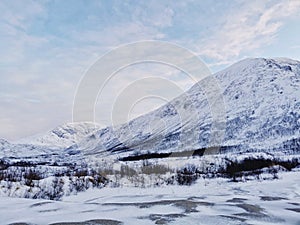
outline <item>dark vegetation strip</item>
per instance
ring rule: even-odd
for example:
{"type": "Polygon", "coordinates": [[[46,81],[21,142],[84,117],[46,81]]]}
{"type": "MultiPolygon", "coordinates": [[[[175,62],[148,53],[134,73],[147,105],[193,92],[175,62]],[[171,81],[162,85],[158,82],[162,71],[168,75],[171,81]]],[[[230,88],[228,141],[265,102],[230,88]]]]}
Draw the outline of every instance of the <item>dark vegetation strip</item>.
{"type": "Polygon", "coordinates": [[[176,178],[178,184],[183,185],[189,185],[193,183],[200,177],[206,177],[210,178],[217,177],[223,177],[228,178],[235,182],[240,180],[244,177],[253,176],[260,180],[260,175],[265,172],[268,173],[273,174],[273,178],[276,179],[278,178],[277,174],[281,169],[290,171],[295,168],[300,166],[300,161],[297,157],[289,160],[274,159],[254,158],[245,158],[244,160],[238,161],[232,161],[227,159],[228,161],[225,165],[220,167],[217,171],[211,172],[203,171],[198,168],[194,165],[190,165],[181,169],[177,171],[176,178]]]}
{"type": "MultiPolygon", "coordinates": [[[[202,148],[194,150],[185,151],[179,152],[159,153],[151,153],[135,155],[132,155],[125,157],[120,158],[119,161],[135,161],[151,159],[155,159],[173,157],[182,157],[199,156],[203,156],[205,152],[205,154],[209,154],[217,152],[222,153],[230,152],[239,150],[241,146],[236,145],[238,146],[226,146],[216,147],[202,148]]],[[[127,152],[125,148],[123,152],[127,152]]]]}
{"type": "Polygon", "coordinates": [[[138,155],[134,155],[125,157],[119,159],[119,161],[135,161],[151,159],[155,159],[173,157],[180,157],[199,156],[203,156],[204,152],[208,149],[199,149],[197,150],[186,151],[180,152],[162,153],[151,153],[138,155]]]}

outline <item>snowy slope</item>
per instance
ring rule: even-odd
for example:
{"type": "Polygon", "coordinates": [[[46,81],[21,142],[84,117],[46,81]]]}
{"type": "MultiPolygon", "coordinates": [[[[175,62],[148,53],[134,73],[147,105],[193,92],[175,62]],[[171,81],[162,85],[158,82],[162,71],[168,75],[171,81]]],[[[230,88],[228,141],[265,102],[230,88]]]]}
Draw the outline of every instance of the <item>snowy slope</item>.
{"type": "MultiPolygon", "coordinates": [[[[218,81],[223,97],[225,106],[226,130],[222,146],[238,146],[240,151],[246,151],[250,149],[271,151],[280,147],[283,143],[292,139],[300,140],[300,62],[289,59],[269,59],[259,58],[257,59],[247,59],[237,63],[226,69],[213,75],[218,81]]],[[[86,138],[78,146],[74,144],[73,148],[82,150],[89,154],[115,152],[113,153],[132,152],[163,152],[191,150],[212,146],[215,144],[210,142],[212,121],[209,103],[201,86],[206,85],[203,79],[187,92],[167,104],[156,110],[115,128],[109,127],[100,130],[86,138]]]]}
{"type": "Polygon", "coordinates": [[[19,160],[26,158],[32,160],[37,161],[42,159],[39,158],[43,158],[42,161],[53,160],[59,156],[59,158],[63,158],[66,155],[74,155],[80,153],[76,150],[68,148],[74,145],[81,141],[88,136],[100,128],[99,124],[91,123],[70,123],[58,127],[52,130],[45,133],[22,139],[11,143],[3,139],[0,139],[0,157],[13,158],[19,158],[19,160]]]}
{"type": "Polygon", "coordinates": [[[59,126],[54,129],[43,134],[39,134],[31,137],[25,138],[14,143],[19,144],[30,144],[40,146],[48,146],[53,148],[54,147],[66,148],[77,143],[81,141],[87,136],[100,128],[99,124],[93,123],[84,122],[80,123],[70,123],[60,126],[59,126]]]}
{"type": "Polygon", "coordinates": [[[8,144],[9,146],[9,142],[8,141],[4,139],[0,139],[0,150],[4,149],[8,144]]]}

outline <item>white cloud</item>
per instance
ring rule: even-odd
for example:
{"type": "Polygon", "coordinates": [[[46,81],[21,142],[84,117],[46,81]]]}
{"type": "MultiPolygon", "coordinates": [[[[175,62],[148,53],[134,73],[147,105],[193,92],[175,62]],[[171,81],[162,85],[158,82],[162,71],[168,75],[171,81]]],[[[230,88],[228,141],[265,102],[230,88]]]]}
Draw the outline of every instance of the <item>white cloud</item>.
{"type": "Polygon", "coordinates": [[[219,63],[238,59],[244,53],[258,49],[263,46],[271,44],[273,41],[284,22],[284,19],[291,16],[300,10],[300,1],[294,0],[287,1],[281,0],[283,1],[243,1],[240,5],[235,7],[231,12],[228,12],[223,24],[219,26],[219,30],[216,30],[212,37],[209,37],[201,41],[198,51],[200,55],[215,59],[219,61],[219,63]]]}
{"type": "Polygon", "coordinates": [[[164,37],[163,33],[159,32],[155,28],[146,26],[141,23],[137,22],[125,22],[125,23],[114,26],[103,27],[102,29],[97,29],[82,31],[74,31],[71,33],[72,39],[76,42],[80,42],[85,45],[104,46],[107,48],[107,46],[114,48],[120,45],[125,43],[143,40],[154,39],[160,39],[164,37]]]}
{"type": "Polygon", "coordinates": [[[14,1],[4,0],[5,1],[1,1],[0,8],[1,13],[0,18],[8,24],[14,26],[14,27],[19,29],[26,30],[30,24],[30,23],[27,22],[32,19],[38,15],[43,15],[45,12],[43,6],[36,1],[30,0],[26,1],[18,0],[14,1]]]}
{"type": "MultiPolygon", "coordinates": [[[[170,6],[169,7],[167,2],[161,2],[163,3],[158,5],[156,1],[151,1],[143,2],[141,1],[139,5],[135,9],[132,16],[134,21],[138,21],[149,26],[160,28],[163,28],[172,26],[173,22],[174,11],[170,6]]],[[[173,1],[172,8],[176,5],[173,1]]]]}
{"type": "Polygon", "coordinates": [[[0,59],[1,63],[6,64],[15,63],[19,64],[22,60],[26,59],[25,52],[26,48],[31,49],[45,44],[49,41],[45,38],[39,37],[28,34],[28,30],[32,20],[38,16],[44,15],[45,12],[43,6],[37,2],[29,0],[30,1],[0,1],[0,12],[1,10],[0,19],[0,42],[1,50],[0,59]]]}
{"type": "Polygon", "coordinates": [[[291,46],[292,49],[299,49],[300,47],[300,45],[294,45],[296,46],[291,46]]]}

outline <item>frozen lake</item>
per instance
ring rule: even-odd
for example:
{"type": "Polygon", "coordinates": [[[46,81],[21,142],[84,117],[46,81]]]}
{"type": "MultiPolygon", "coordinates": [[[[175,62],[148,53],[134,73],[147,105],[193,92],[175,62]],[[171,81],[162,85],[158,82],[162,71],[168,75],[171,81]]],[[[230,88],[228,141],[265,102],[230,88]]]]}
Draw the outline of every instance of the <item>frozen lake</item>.
{"type": "Polygon", "coordinates": [[[201,179],[191,186],[168,186],[153,188],[137,188],[131,187],[92,189],[72,196],[64,197],[62,201],[53,201],[38,199],[29,199],[0,197],[0,218],[1,224],[11,224],[15,223],[34,224],[145,224],[226,224],[279,224],[300,225],[300,171],[291,172],[279,173],[279,179],[273,180],[258,180],[234,183],[222,178],[210,179],[201,179]]]}

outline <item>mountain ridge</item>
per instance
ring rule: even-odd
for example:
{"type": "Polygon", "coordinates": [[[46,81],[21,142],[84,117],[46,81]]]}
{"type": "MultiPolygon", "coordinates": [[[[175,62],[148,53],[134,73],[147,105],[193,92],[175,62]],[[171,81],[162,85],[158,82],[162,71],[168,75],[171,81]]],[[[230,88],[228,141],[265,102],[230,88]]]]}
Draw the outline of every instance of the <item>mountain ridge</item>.
{"type": "MultiPolygon", "coordinates": [[[[288,138],[300,136],[299,129],[300,85],[300,61],[283,58],[274,59],[258,58],[243,60],[213,75],[218,80],[226,106],[226,132],[223,146],[238,145],[243,145],[247,148],[254,148],[269,149],[281,143],[288,138]]],[[[109,127],[97,131],[92,135],[74,147],[86,152],[105,152],[148,151],[163,152],[167,149],[172,151],[196,149],[215,146],[208,146],[212,119],[209,113],[209,105],[199,82],[187,91],[189,103],[185,102],[186,98],[182,95],[163,106],[147,114],[137,118],[124,125],[115,128],[109,127]],[[188,120],[178,123],[176,108],[185,108],[185,112],[197,117],[197,119],[187,116],[188,120]],[[178,137],[183,134],[188,138],[190,134],[194,138],[197,133],[199,140],[189,140],[185,143],[178,143],[183,140],[178,137]],[[167,124],[165,129],[160,123],[161,118],[167,124]],[[154,127],[147,133],[147,127],[154,127]]]]}

